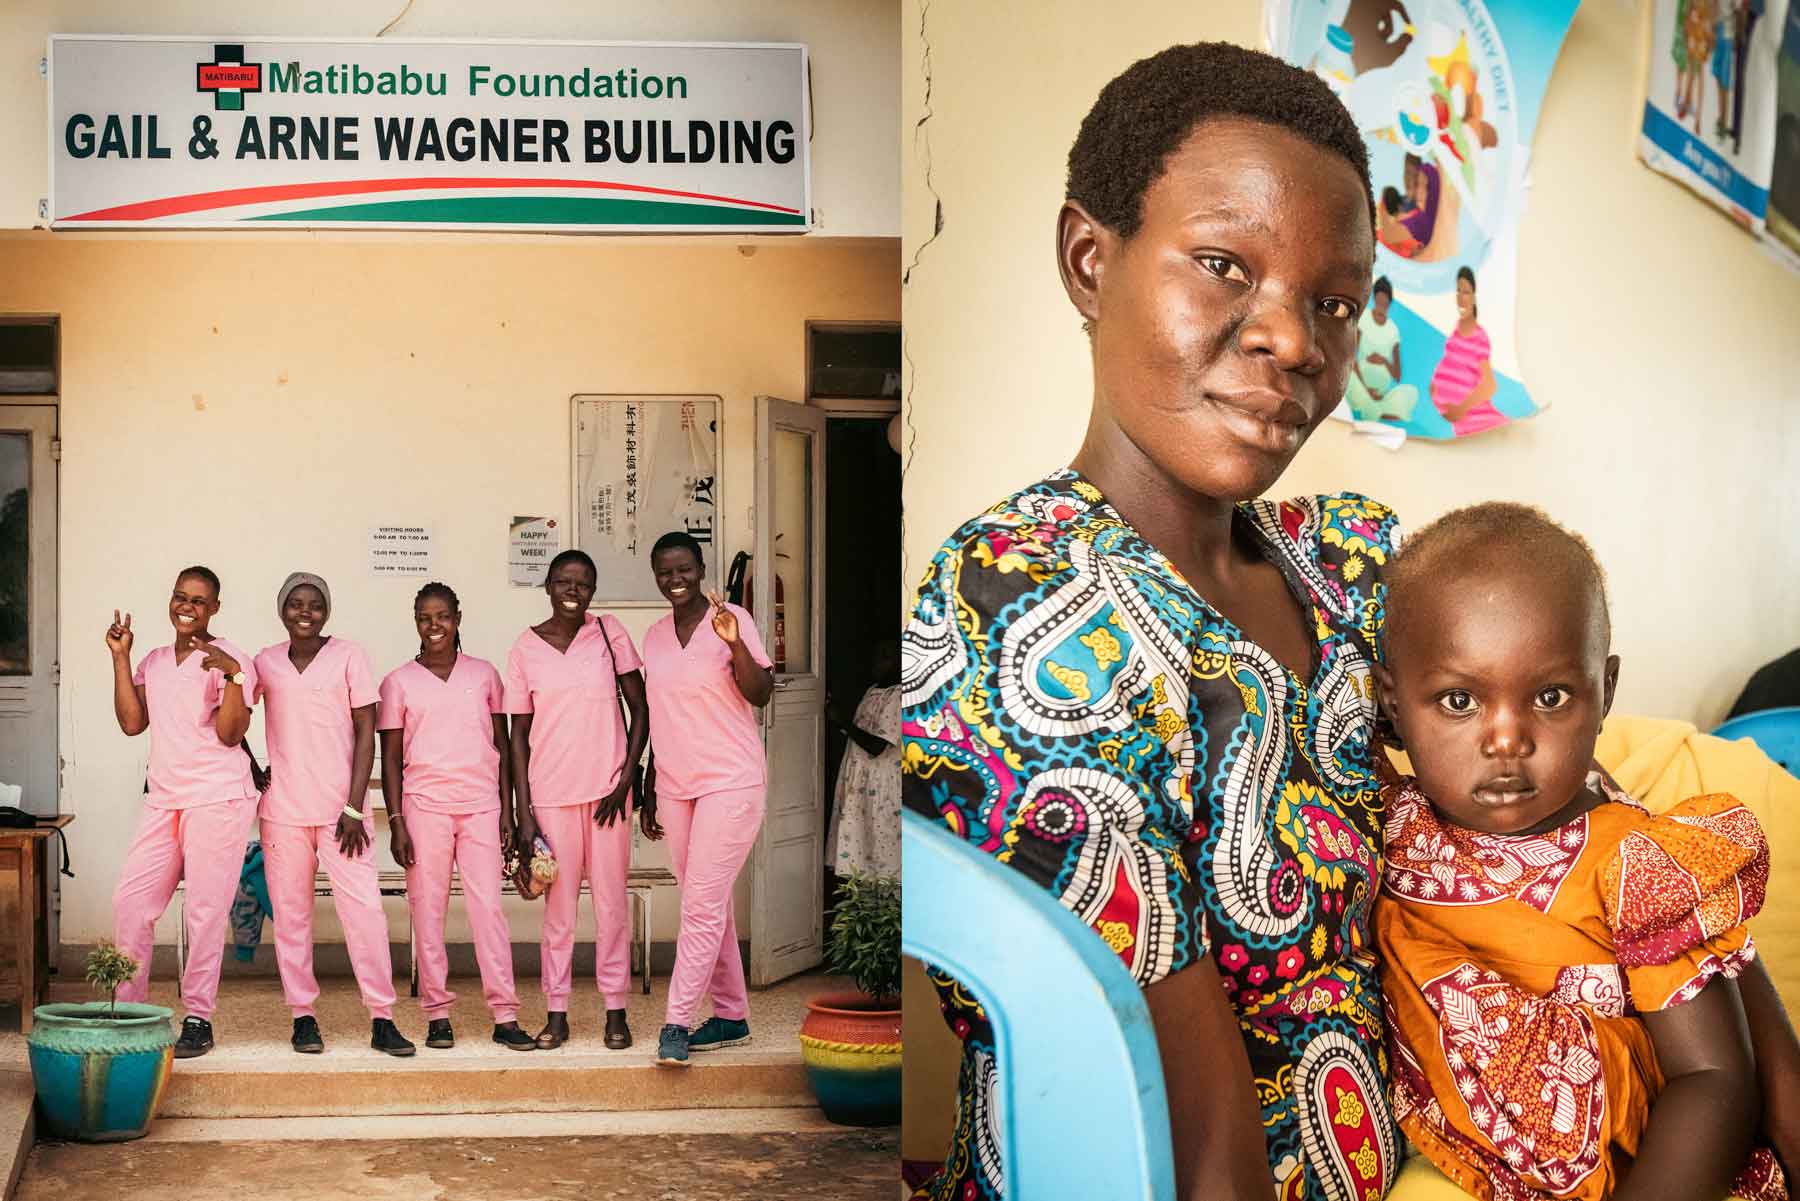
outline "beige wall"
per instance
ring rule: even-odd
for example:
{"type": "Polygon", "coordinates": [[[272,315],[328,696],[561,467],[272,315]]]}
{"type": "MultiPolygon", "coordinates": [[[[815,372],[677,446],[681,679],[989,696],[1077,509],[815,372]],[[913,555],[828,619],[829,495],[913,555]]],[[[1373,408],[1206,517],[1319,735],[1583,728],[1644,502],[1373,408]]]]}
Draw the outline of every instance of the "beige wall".
{"type": "MultiPolygon", "coordinates": [[[[809,45],[813,91],[813,202],[823,234],[841,237],[898,236],[899,177],[895,143],[899,96],[898,7],[894,0],[684,0],[680,3],[597,3],[587,0],[415,0],[388,38],[803,42],[809,45]]],[[[372,38],[406,7],[406,0],[374,3],[363,0],[155,0],[4,0],[0,11],[0,228],[27,228],[38,224],[38,200],[47,194],[46,86],[36,68],[50,33],[84,33],[372,38]]]]}
{"type": "MultiPolygon", "coordinates": [[[[723,552],[748,548],[754,467],[753,396],[804,397],[804,321],[897,319],[896,243],[810,239],[759,245],[565,238],[272,241],[249,235],[204,238],[0,233],[0,311],[60,313],[63,335],[60,591],[62,808],[71,813],[80,877],[65,888],[63,938],[75,944],[110,934],[110,893],[137,811],[148,742],[118,733],[101,636],[115,606],[136,613],[140,652],[167,639],[166,601],[174,570],[204,560],[223,576],[223,607],[214,629],[252,649],[281,638],[273,590],[296,567],[321,572],[334,587],[333,631],[362,641],[383,673],[416,651],[409,606],[420,580],[372,578],[366,563],[369,524],[428,522],[436,531],[435,574],[459,590],[469,652],[502,663],[513,636],[548,610],[542,592],[506,586],[507,519],[519,514],[570,514],[569,395],[579,392],[717,393],[723,397],[723,552]]],[[[516,937],[533,939],[537,911],[513,901],[516,937]]],[[[639,608],[619,612],[635,636],[660,614],[639,608]]],[[[661,936],[674,931],[673,894],[658,904],[661,936]]],[[[639,862],[661,863],[664,851],[646,847],[639,862]]]]}
{"type": "MultiPolygon", "coordinates": [[[[1753,668],[1800,642],[1800,541],[1792,517],[1800,508],[1800,279],[1767,260],[1740,231],[1682,188],[1644,169],[1631,154],[1641,110],[1642,6],[1599,1],[1581,6],[1544,102],[1521,241],[1519,347],[1526,386],[1551,406],[1545,415],[1458,446],[1414,444],[1392,454],[1328,424],[1275,488],[1279,495],[1354,488],[1390,502],[1413,525],[1460,503],[1495,497],[1535,502],[1591,538],[1612,577],[1623,711],[1716,721],[1753,668]]],[[[903,259],[916,265],[904,297],[914,451],[906,478],[908,579],[915,579],[943,535],[968,515],[1072,455],[1083,432],[1090,393],[1087,348],[1055,275],[1052,238],[1069,142],[1100,86],[1133,60],[1175,42],[1217,38],[1261,46],[1258,3],[1118,2],[1104,13],[1067,1],[931,4],[923,19],[932,81],[924,143],[909,130],[926,113],[918,0],[909,0],[902,26],[905,129],[903,259]],[[944,232],[928,245],[933,219],[931,189],[943,200],[944,232]]],[[[941,1155],[949,1118],[939,1099],[954,1080],[934,1006],[909,1005],[907,1156],[941,1155]]]]}
{"type": "MultiPolygon", "coordinates": [[[[1636,83],[1643,29],[1633,7],[1597,2],[1580,8],[1544,103],[1521,242],[1519,343],[1526,385],[1550,406],[1545,415],[1457,446],[1415,443],[1391,454],[1333,424],[1321,429],[1274,491],[1282,495],[1353,488],[1389,502],[1413,525],[1458,504],[1491,497],[1535,502],[1592,539],[1612,578],[1623,710],[1715,721],[1753,668],[1800,642],[1800,536],[1791,517],[1800,507],[1800,278],[1767,259],[1743,233],[1685,190],[1642,167],[1630,154],[1642,99],[1636,83]]],[[[1090,395],[1087,347],[1056,277],[1051,241],[1069,142],[1099,86],[1134,59],[1175,41],[1218,37],[1260,46],[1256,3],[1124,3],[1097,22],[1073,2],[1029,5],[932,5],[926,19],[931,55],[930,185],[943,200],[944,230],[921,254],[904,297],[916,450],[906,475],[908,578],[915,578],[941,537],[972,512],[1069,457],[1080,442],[1090,395]]],[[[932,227],[921,156],[908,144],[903,256],[910,264],[932,227]]],[[[916,10],[904,26],[908,120],[922,112],[916,10]]]]}

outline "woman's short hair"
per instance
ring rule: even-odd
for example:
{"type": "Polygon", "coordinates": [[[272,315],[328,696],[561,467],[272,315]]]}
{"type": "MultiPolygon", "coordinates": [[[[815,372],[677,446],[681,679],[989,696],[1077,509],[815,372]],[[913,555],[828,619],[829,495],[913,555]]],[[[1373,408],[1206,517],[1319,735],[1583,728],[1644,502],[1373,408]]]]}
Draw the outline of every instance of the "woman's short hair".
{"type": "Polygon", "coordinates": [[[220,579],[214,571],[203,565],[195,564],[182,569],[178,574],[176,580],[178,584],[180,580],[190,578],[199,579],[207,583],[211,588],[215,601],[219,598],[221,591],[220,579]]]}
{"type": "Polygon", "coordinates": [[[1384,294],[1392,301],[1394,294],[1390,279],[1384,275],[1376,279],[1371,290],[1371,296],[1378,294],[1384,294]]]}
{"type": "Polygon", "coordinates": [[[702,546],[694,537],[682,531],[671,531],[658,538],[651,550],[651,558],[667,550],[676,549],[685,549],[691,552],[702,569],[705,563],[702,546]]]}
{"type": "Polygon", "coordinates": [[[546,580],[561,566],[571,561],[584,565],[597,581],[597,568],[593,559],[583,550],[572,548],[561,551],[551,559],[546,569],[546,580]]]}
{"type": "Polygon", "coordinates": [[[1342,158],[1354,168],[1367,194],[1371,188],[1367,149],[1353,118],[1322,78],[1270,55],[1222,41],[1174,46],[1136,62],[1106,85],[1084,119],[1068,157],[1066,196],[1119,236],[1130,239],[1141,225],[1144,194],[1163,173],[1167,159],[1201,122],[1217,118],[1245,118],[1283,128],[1342,158]]]}

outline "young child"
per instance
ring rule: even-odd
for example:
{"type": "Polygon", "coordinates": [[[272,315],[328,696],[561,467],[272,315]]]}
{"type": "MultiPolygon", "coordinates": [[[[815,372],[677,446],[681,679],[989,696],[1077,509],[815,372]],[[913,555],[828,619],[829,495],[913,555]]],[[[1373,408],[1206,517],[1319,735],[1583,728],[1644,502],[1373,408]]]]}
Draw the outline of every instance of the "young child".
{"type": "Polygon", "coordinates": [[[324,866],[363,1002],[371,1017],[371,1047],[404,1058],[416,1050],[391,1021],[395,1002],[388,932],[370,840],[366,795],[373,762],[377,693],[366,655],[355,642],[323,633],[330,616],[329,587],[320,576],[298,571],[288,576],[277,593],[277,613],[290,637],[257,653],[255,700],[266,700],[265,720],[272,777],[261,804],[260,832],[275,929],[276,956],[285,998],[293,1014],[292,1047],[302,1054],[325,1050],[314,1007],[320,991],[313,969],[313,922],[316,872],[324,866]]]}
{"type": "Polygon", "coordinates": [[[1391,1042],[1395,1114],[1415,1145],[1465,1191],[1480,1198],[1724,1198],[1780,1199],[1788,1195],[1777,1154],[1792,1168],[1800,1151],[1800,1047],[1743,925],[1762,906],[1769,849],[1749,808],[1727,795],[1696,797],[1654,817],[1592,769],[1595,741],[1617,685],[1602,572],[1586,544],[1532,508],[1491,503],[1455,512],[1415,534],[1389,567],[1384,662],[1375,668],[1383,709],[1416,774],[1387,789],[1385,881],[1373,914],[1391,1042]]]}
{"type": "Polygon", "coordinates": [[[151,650],[133,672],[131,615],[115,613],[105,639],[112,658],[115,714],[122,732],[131,737],[150,730],[151,739],[145,804],[113,897],[116,944],[141,966],[135,977],[117,990],[120,1001],[144,1002],[148,997],[155,925],[172,898],[178,882],[186,881],[185,930],[189,953],[180,984],[186,1016],[173,1054],[180,1059],[203,1055],[215,1045],[210,1019],[216,1004],[226,930],[258,802],[250,762],[239,746],[250,724],[255,672],[250,655],[208,629],[220,607],[218,575],[202,565],[181,570],[171,594],[167,614],[176,634],[172,645],[151,650]]]}
{"type": "Polygon", "coordinates": [[[406,870],[408,902],[413,918],[421,1003],[428,1022],[426,1047],[440,1049],[455,1046],[449,1012],[456,996],[447,988],[448,962],[444,936],[452,865],[460,877],[486,1001],[494,1019],[493,1041],[513,1050],[529,1051],[536,1042],[518,1026],[509,927],[501,906],[503,830],[511,833],[508,737],[500,675],[490,662],[460,653],[460,613],[457,595],[446,585],[432,581],[418,591],[413,611],[422,647],[417,657],[386,675],[379,688],[383,794],[389,817],[393,858],[406,870]]]}

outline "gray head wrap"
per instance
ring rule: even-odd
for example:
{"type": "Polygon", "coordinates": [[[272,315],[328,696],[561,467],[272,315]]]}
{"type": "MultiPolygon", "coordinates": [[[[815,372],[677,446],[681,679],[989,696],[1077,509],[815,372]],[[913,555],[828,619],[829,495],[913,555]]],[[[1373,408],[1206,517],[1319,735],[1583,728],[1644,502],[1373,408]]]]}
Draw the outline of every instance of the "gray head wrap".
{"type": "Polygon", "coordinates": [[[309,585],[319,590],[324,600],[328,616],[331,609],[331,595],[329,587],[323,578],[315,574],[306,572],[294,572],[287,577],[278,591],[277,606],[278,617],[284,610],[286,602],[297,587],[304,585],[309,585]]]}

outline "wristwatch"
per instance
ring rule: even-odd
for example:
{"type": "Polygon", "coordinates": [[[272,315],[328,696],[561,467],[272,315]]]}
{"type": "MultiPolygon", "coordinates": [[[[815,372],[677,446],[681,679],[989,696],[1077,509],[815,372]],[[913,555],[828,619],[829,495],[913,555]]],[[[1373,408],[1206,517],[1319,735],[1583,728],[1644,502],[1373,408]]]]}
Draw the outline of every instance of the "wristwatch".
{"type": "Polygon", "coordinates": [[[243,687],[246,681],[246,674],[241,670],[226,677],[226,682],[243,687]]]}

